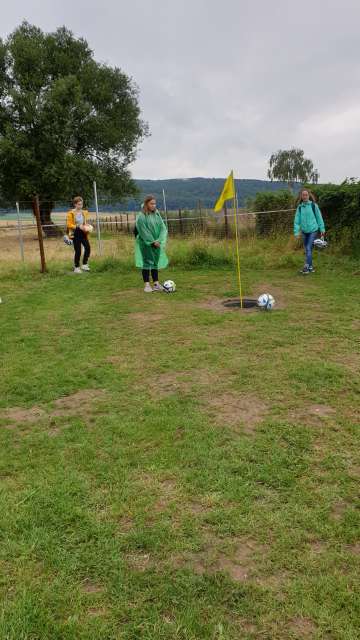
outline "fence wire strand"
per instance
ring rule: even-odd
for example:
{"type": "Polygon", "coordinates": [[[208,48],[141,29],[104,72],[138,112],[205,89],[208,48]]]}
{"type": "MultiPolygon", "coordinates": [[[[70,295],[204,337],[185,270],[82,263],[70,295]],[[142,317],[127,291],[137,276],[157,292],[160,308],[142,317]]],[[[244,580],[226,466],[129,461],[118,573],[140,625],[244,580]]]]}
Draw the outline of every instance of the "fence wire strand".
{"type": "MultiPolygon", "coordinates": [[[[192,210],[160,211],[168,230],[169,238],[188,239],[207,238],[217,240],[233,239],[235,235],[234,213],[231,208],[215,214],[212,209],[199,208],[192,210]]],[[[27,260],[34,251],[34,242],[37,238],[37,227],[31,202],[18,202],[18,211],[16,206],[0,210],[0,260],[12,257],[14,261],[27,260]],[[16,252],[16,242],[19,246],[16,252]]],[[[294,209],[259,211],[238,210],[236,217],[240,241],[244,242],[260,236],[268,236],[272,234],[290,234],[292,229],[294,209]]],[[[123,237],[134,237],[134,229],[137,212],[131,211],[122,211],[107,202],[103,202],[99,199],[99,225],[101,232],[101,239],[105,241],[105,257],[107,253],[106,248],[109,244],[109,251],[113,253],[114,249],[110,241],[118,241],[123,237]]],[[[69,248],[64,246],[61,236],[66,233],[66,214],[69,206],[65,198],[61,203],[40,202],[42,212],[51,207],[51,223],[42,224],[45,247],[50,256],[50,261],[64,252],[59,247],[69,248]]],[[[96,215],[93,205],[89,209],[89,223],[95,227],[91,239],[96,254],[96,215]]]]}

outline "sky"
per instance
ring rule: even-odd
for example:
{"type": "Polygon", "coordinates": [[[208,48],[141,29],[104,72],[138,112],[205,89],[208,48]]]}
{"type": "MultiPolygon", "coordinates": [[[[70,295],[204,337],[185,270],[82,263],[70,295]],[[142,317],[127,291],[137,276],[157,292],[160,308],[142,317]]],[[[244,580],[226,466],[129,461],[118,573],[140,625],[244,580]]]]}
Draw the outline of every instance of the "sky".
{"type": "Polygon", "coordinates": [[[265,179],[271,153],[299,146],[319,170],[321,182],[341,182],[347,177],[360,177],[360,0],[304,0],[298,3],[281,0],[271,3],[266,0],[133,0],[126,2],[122,0],[13,0],[3,5],[0,34],[3,39],[25,20],[49,32],[63,25],[88,41],[96,60],[118,67],[133,78],[139,87],[142,116],[149,124],[151,136],[141,143],[136,161],[131,168],[134,177],[140,179],[206,177],[225,177],[232,168],[236,177],[265,179]]]}

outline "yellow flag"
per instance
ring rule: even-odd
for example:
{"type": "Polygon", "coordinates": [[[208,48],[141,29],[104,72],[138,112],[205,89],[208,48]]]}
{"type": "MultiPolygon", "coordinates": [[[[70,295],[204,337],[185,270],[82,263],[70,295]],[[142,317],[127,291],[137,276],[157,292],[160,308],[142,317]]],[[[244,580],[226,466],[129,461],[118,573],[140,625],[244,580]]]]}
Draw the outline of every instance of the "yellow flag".
{"type": "Polygon", "coordinates": [[[225,200],[231,199],[235,197],[235,189],[234,185],[233,170],[230,174],[226,180],[221,194],[215,205],[214,212],[220,212],[223,208],[225,200]]]}

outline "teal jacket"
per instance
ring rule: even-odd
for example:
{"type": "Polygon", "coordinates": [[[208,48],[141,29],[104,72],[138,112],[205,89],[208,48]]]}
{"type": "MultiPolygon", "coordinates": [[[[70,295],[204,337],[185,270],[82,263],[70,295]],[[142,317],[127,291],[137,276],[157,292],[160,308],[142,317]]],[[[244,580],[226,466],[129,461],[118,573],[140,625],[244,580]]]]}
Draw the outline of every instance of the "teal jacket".
{"type": "Polygon", "coordinates": [[[309,202],[301,202],[297,207],[294,220],[294,235],[297,236],[300,232],[309,233],[319,231],[324,234],[325,230],[325,227],[321,212],[317,204],[315,202],[315,212],[313,211],[312,202],[308,201],[309,202]]]}

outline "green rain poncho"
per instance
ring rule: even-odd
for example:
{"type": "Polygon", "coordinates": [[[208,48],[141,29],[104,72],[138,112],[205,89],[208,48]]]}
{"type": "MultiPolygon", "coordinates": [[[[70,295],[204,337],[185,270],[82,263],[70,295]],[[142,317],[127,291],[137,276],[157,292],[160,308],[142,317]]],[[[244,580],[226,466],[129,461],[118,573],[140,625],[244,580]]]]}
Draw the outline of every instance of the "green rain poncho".
{"type": "Polygon", "coordinates": [[[138,233],[135,242],[135,261],[136,267],[143,269],[162,269],[167,267],[168,263],[168,258],[165,252],[165,247],[167,239],[167,229],[163,220],[159,212],[145,214],[141,211],[136,218],[136,226],[138,233]],[[152,246],[155,241],[160,242],[160,248],[152,246]]]}

